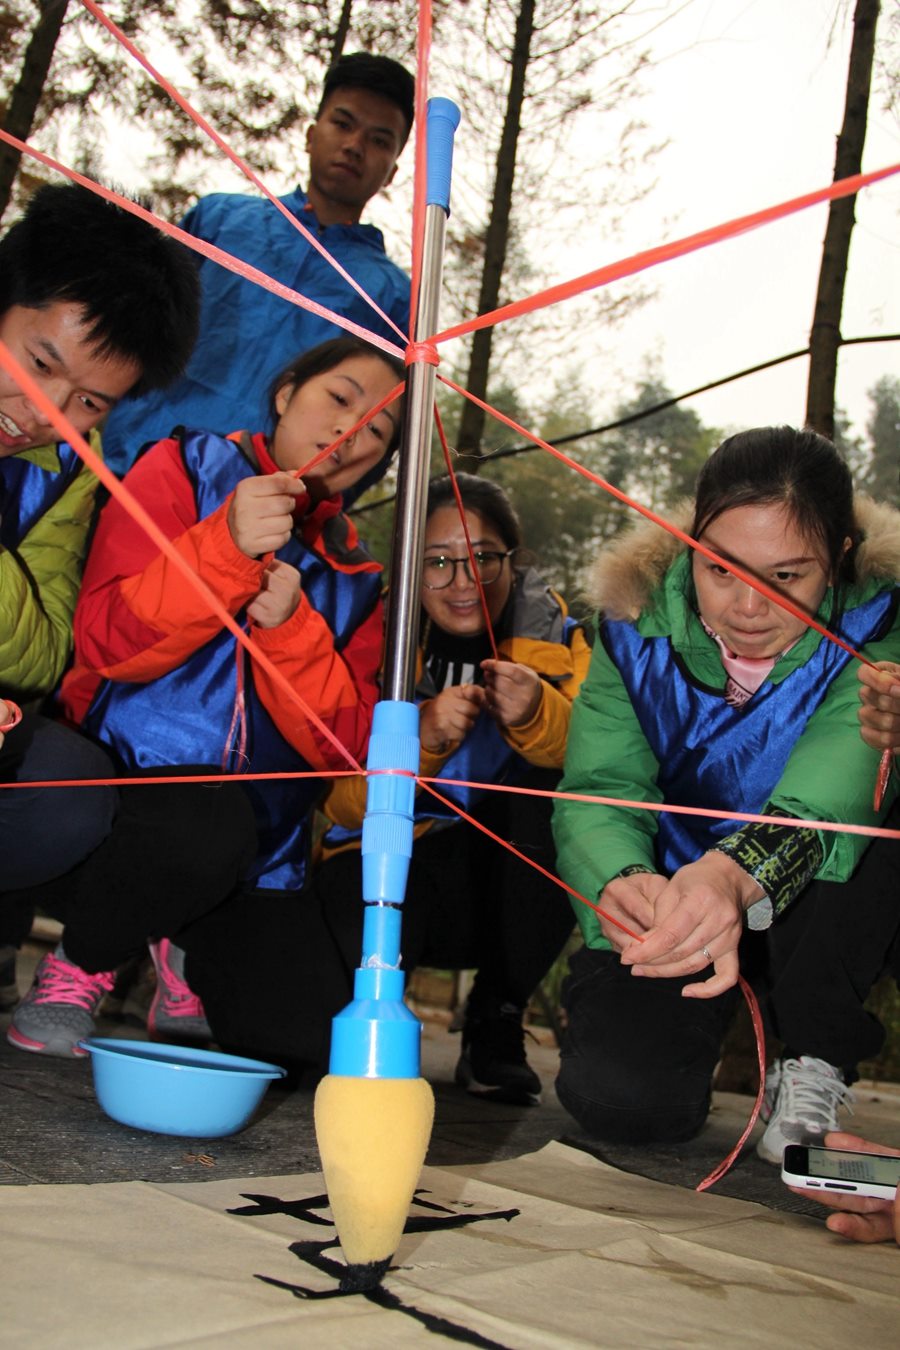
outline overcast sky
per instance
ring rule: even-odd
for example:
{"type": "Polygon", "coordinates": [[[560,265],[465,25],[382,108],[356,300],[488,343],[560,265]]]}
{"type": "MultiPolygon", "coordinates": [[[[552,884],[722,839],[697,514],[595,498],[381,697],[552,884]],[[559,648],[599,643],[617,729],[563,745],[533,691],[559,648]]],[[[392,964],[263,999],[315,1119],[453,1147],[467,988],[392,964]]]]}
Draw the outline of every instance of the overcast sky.
{"type": "MultiPolygon", "coordinates": [[[[835,140],[842,123],[852,7],[837,0],[694,0],[654,38],[659,61],[647,77],[649,96],[641,111],[656,133],[670,138],[658,164],[659,184],[647,202],[629,216],[626,253],[658,243],[659,219],[677,218],[667,237],[675,238],[826,185],[833,177],[835,140]]],[[[616,349],[626,384],[633,383],[647,354],[657,354],[665,380],[675,393],[807,345],[827,212],[822,206],[652,271],[658,298],[628,320],[619,331],[616,349]]],[[[900,174],[859,194],[842,323],[844,337],[900,331],[900,174]]],[[[691,402],[708,425],[735,426],[804,419],[808,361],[801,359],[776,370],[748,378],[691,402]]],[[[860,430],[868,414],[867,389],[884,373],[900,373],[900,344],[880,344],[841,351],[836,398],[860,430]]],[[[900,127],[876,91],[871,101],[863,170],[900,162],[900,127]]],[[[605,263],[582,244],[577,271],[605,263]]],[[[899,0],[883,0],[881,27],[899,0]]]]}

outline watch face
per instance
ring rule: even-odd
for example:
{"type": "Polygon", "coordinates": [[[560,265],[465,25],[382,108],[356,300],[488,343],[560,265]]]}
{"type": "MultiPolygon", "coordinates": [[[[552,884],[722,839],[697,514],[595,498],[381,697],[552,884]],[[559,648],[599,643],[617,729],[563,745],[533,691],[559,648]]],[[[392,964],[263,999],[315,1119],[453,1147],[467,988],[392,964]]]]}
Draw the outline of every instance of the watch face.
{"type": "Polygon", "coordinates": [[[747,908],[746,912],[747,926],[750,930],[759,931],[769,928],[773,921],[773,905],[770,896],[764,895],[747,908]]]}

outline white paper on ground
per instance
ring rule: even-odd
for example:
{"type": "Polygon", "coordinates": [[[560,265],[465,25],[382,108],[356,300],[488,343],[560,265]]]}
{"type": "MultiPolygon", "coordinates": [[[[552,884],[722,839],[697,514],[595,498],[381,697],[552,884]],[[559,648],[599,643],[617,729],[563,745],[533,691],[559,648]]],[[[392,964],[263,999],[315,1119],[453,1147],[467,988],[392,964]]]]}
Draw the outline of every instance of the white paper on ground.
{"type": "MultiPolygon", "coordinates": [[[[142,1182],[0,1188],[0,1268],[3,1272],[0,1344],[58,1350],[159,1350],[190,1345],[191,1350],[313,1350],[357,1344],[370,1350],[437,1345],[450,1334],[456,1343],[521,1348],[646,1347],[841,1346],[864,1342],[868,1350],[897,1345],[900,1322],[900,1253],[895,1246],[858,1247],[832,1235],[817,1221],[709,1193],[703,1195],[623,1173],[571,1148],[553,1143],[537,1153],[501,1163],[424,1170],[412,1216],[419,1231],[406,1232],[377,1301],[360,1295],[335,1297],[337,1280],[304,1258],[335,1238],[320,1174],[155,1185],[142,1182]]],[[[339,1249],[327,1248],[325,1261],[341,1263],[339,1249]]]]}

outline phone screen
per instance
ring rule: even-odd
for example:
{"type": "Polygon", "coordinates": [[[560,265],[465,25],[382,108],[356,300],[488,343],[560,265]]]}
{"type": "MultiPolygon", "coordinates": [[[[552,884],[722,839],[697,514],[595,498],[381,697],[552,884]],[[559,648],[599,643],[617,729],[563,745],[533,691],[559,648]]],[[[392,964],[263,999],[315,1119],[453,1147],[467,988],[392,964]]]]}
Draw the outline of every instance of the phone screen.
{"type": "Polygon", "coordinates": [[[900,1158],[881,1155],[837,1151],[813,1146],[808,1146],[808,1171],[813,1176],[829,1180],[862,1182],[894,1187],[900,1186],[900,1158]]]}

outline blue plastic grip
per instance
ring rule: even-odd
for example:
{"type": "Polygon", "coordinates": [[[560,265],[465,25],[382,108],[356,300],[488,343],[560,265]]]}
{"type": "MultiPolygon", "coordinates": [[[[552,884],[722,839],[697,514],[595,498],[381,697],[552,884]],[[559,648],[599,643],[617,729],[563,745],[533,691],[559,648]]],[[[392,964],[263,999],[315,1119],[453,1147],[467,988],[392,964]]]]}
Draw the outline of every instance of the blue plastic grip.
{"type": "MultiPolygon", "coordinates": [[[[364,1078],[417,1078],[421,1076],[421,1024],[399,997],[371,996],[365,985],[369,972],[358,970],[354,1001],[333,1019],[329,1073],[337,1075],[364,1078]]],[[[396,972],[402,992],[403,972],[396,972]]]]}
{"type": "Polygon", "coordinates": [[[366,902],[385,902],[402,905],[405,893],[409,862],[412,853],[415,786],[414,776],[419,769],[419,713],[416,704],[386,699],[376,705],[367,759],[370,772],[362,838],[363,897],[366,902]],[[378,770],[400,771],[379,773],[378,770]]]}
{"type": "Polygon", "coordinates": [[[363,964],[355,973],[353,1000],[332,1021],[330,1072],[344,1076],[386,1078],[419,1078],[421,1024],[403,1003],[404,972],[399,968],[402,906],[412,848],[416,774],[419,767],[419,711],[414,703],[386,699],[376,705],[367,759],[370,774],[367,787],[367,806],[363,826],[363,896],[366,903],[363,942],[363,964]]]}
{"type": "Polygon", "coordinates": [[[449,206],[454,134],[460,120],[460,109],[449,99],[440,97],[429,99],[427,107],[427,161],[426,204],[439,205],[449,216],[449,206]]]}
{"type": "Polygon", "coordinates": [[[364,906],[363,953],[362,962],[364,966],[374,959],[382,967],[399,967],[401,952],[402,908],[395,905],[386,905],[368,902],[364,906]]]}

